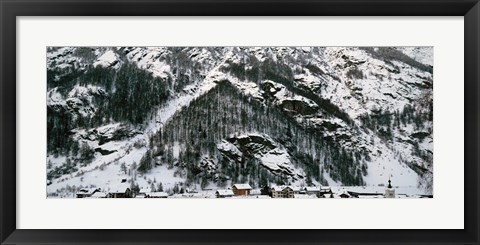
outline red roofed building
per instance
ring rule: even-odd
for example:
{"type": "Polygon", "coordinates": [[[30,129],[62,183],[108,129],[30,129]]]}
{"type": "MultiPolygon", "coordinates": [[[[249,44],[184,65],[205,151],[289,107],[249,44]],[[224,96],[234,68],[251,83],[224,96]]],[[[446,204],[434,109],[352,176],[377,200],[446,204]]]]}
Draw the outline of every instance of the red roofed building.
{"type": "Polygon", "coordinates": [[[249,195],[249,193],[252,188],[249,184],[234,184],[232,188],[233,193],[237,196],[244,195],[249,195]]]}

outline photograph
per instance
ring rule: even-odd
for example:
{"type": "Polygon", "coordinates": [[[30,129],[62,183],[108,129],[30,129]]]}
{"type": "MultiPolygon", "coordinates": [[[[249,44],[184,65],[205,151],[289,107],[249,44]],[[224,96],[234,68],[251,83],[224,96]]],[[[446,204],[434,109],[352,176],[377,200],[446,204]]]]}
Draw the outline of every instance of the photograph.
{"type": "Polygon", "coordinates": [[[186,0],[30,1],[0,0],[0,58],[0,112],[2,120],[0,128],[0,244],[215,244],[219,245],[308,244],[479,244],[479,148],[480,64],[480,0],[346,1],[317,0],[285,1],[186,0]]]}
{"type": "Polygon", "coordinates": [[[267,46],[150,46],[146,47],[72,46],[50,46],[45,48],[47,84],[46,88],[47,144],[45,166],[47,198],[216,198],[240,199],[313,198],[319,199],[342,198],[434,198],[433,127],[433,65],[434,50],[433,46],[295,46],[289,47],[267,46]]]}

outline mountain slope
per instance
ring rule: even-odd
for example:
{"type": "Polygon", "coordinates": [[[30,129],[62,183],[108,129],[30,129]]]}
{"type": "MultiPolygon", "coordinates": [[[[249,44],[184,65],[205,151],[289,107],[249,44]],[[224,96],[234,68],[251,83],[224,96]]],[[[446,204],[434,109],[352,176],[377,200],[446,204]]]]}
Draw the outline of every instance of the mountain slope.
{"type": "Polygon", "coordinates": [[[421,193],[431,193],[433,180],[433,101],[432,48],[414,48],[260,47],[209,47],[201,48],[163,47],[75,48],[49,48],[47,53],[48,163],[49,195],[65,195],[79,186],[93,185],[105,188],[113,187],[126,178],[131,185],[150,186],[160,184],[172,191],[176,185],[185,188],[212,188],[236,182],[249,182],[256,187],[266,182],[308,184],[351,185],[379,185],[391,178],[400,186],[418,186],[421,193]]]}

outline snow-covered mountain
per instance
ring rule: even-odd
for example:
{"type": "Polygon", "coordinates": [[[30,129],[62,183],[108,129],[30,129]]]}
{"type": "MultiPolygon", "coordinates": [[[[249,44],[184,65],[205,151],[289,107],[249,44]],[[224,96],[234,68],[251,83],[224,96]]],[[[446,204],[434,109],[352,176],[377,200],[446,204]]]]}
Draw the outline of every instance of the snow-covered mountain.
{"type": "Polygon", "coordinates": [[[433,47],[423,47],[191,47],[50,47],[47,51],[48,90],[47,95],[48,123],[47,190],[48,196],[70,196],[81,187],[97,187],[105,190],[114,189],[126,183],[133,187],[159,189],[170,192],[181,190],[212,189],[229,186],[233,183],[249,183],[256,188],[267,184],[379,186],[391,178],[394,185],[417,188],[419,194],[430,194],[433,190],[433,47]]]}

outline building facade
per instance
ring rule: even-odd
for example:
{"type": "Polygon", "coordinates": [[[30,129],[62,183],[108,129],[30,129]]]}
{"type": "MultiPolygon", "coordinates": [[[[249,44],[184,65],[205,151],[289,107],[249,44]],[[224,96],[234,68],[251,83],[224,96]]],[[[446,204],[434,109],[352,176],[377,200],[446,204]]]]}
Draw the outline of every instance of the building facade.
{"type": "Polygon", "coordinates": [[[234,194],[234,195],[238,196],[242,196],[249,195],[249,193],[252,188],[249,184],[235,184],[232,186],[232,190],[234,194]]]}

